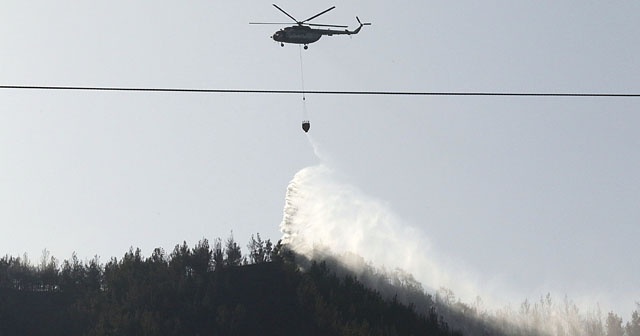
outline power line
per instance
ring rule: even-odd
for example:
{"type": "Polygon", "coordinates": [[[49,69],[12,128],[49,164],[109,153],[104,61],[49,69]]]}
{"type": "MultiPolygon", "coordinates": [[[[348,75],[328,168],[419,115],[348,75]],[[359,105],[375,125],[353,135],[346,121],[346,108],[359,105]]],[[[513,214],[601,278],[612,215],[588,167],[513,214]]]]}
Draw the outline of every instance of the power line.
{"type": "Polygon", "coordinates": [[[504,96],[527,97],[601,97],[624,98],[640,98],[640,93],[559,93],[543,92],[539,93],[533,92],[440,92],[434,91],[430,92],[418,91],[349,91],[313,90],[258,90],[236,89],[207,89],[185,88],[160,88],[138,87],[102,87],[80,86],[41,86],[19,85],[0,85],[0,89],[33,90],[85,91],[109,91],[132,92],[152,92],[195,93],[265,94],[306,94],[329,95],[383,95],[406,96],[504,96]]]}

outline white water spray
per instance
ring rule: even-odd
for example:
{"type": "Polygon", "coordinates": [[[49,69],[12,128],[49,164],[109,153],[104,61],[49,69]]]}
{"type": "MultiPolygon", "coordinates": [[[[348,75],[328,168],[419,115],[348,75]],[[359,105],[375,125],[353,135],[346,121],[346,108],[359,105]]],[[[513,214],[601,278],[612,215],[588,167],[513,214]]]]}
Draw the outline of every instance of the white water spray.
{"type": "MultiPolygon", "coordinates": [[[[351,269],[355,274],[361,274],[364,263],[355,256],[359,256],[379,270],[409,275],[409,279],[416,279],[427,287],[429,292],[442,287],[451,289],[462,302],[473,303],[482,293],[478,292],[477,279],[458,267],[438,256],[432,248],[428,238],[419,230],[406,223],[392,211],[388,204],[366,194],[351,184],[327,163],[305,168],[296,173],[287,188],[283,220],[280,227],[283,234],[282,242],[296,252],[311,260],[321,260],[327,258],[326,251],[341,258],[340,262],[351,269]]],[[[494,297],[482,297],[482,305],[476,313],[486,318],[488,323],[496,323],[504,331],[515,335],[537,333],[549,335],[561,335],[566,330],[573,330],[579,334],[588,329],[602,326],[601,314],[587,311],[587,316],[578,315],[578,308],[565,297],[564,301],[551,303],[548,298],[539,302],[513,309],[494,297]],[[487,316],[487,307],[495,312],[487,316]]],[[[332,162],[308,133],[307,135],[316,155],[324,162],[332,162]]],[[[505,294],[506,286],[494,283],[487,288],[486,282],[483,288],[492,292],[501,291],[505,294]]]]}
{"type": "MultiPolygon", "coordinates": [[[[283,234],[282,242],[298,253],[310,259],[323,259],[322,252],[327,250],[336,255],[358,255],[378,269],[402,270],[410,273],[419,281],[433,289],[444,287],[453,289],[459,296],[471,300],[477,296],[476,288],[457,271],[454,277],[437,263],[428,238],[415,228],[405,223],[390,208],[386,203],[368,195],[349,183],[326,163],[301,169],[293,178],[287,188],[283,220],[280,227],[283,234]]],[[[361,270],[357,269],[358,265],[342,260],[358,274],[361,270]]],[[[317,144],[309,138],[318,157],[322,157],[317,144]]]]}

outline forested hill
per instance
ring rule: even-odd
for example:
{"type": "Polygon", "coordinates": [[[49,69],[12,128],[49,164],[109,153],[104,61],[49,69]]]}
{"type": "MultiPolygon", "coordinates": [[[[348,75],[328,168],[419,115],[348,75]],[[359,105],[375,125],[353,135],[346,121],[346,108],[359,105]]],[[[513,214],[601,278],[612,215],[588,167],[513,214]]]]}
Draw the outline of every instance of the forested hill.
{"type": "Polygon", "coordinates": [[[303,273],[292,261],[293,256],[279,245],[257,239],[251,238],[248,257],[243,257],[239,246],[231,239],[224,244],[218,239],[212,249],[204,239],[191,249],[185,244],[179,245],[168,255],[161,249],[157,249],[148,257],[143,257],[140,250],[129,250],[120,261],[114,258],[102,266],[96,258],[83,263],[75,256],[61,263],[45,255],[38,266],[31,265],[23,258],[5,257],[0,260],[0,336],[13,335],[454,335],[433,310],[428,316],[416,314],[412,307],[408,307],[395,300],[384,300],[380,294],[367,288],[351,276],[338,277],[323,263],[313,263],[303,273]]]}

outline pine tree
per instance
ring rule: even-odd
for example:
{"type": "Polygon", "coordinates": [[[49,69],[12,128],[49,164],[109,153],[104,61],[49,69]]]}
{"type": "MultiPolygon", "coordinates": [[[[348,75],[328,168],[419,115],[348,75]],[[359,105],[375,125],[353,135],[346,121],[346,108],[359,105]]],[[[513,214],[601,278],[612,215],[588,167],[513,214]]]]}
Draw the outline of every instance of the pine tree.
{"type": "Polygon", "coordinates": [[[612,312],[609,312],[608,315],[606,322],[606,335],[609,336],[624,336],[624,330],[622,326],[622,318],[612,312]]]}
{"type": "Polygon", "coordinates": [[[241,248],[235,241],[233,235],[233,231],[226,242],[225,255],[226,253],[226,260],[225,264],[228,266],[240,266],[243,260],[242,255],[241,248]]]}
{"type": "Polygon", "coordinates": [[[639,310],[637,310],[632,313],[632,316],[631,321],[627,322],[625,329],[626,329],[627,336],[640,336],[640,315],[638,311],[639,310]]]}
{"type": "Polygon", "coordinates": [[[214,241],[213,256],[212,255],[213,260],[214,270],[218,271],[224,268],[224,251],[222,246],[222,242],[220,238],[216,238],[214,241]]]}

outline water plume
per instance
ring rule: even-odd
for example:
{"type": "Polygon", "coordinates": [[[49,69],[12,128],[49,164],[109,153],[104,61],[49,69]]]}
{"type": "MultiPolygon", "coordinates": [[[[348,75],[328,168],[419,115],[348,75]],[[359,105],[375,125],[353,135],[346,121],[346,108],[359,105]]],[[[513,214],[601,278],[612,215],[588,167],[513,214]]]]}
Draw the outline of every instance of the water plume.
{"type": "MultiPolygon", "coordinates": [[[[396,272],[410,272],[417,280],[434,288],[444,287],[455,288],[459,295],[468,294],[473,298],[476,292],[472,284],[459,275],[454,278],[437,263],[428,238],[415,228],[403,222],[401,218],[394,213],[386,203],[367,195],[356,187],[346,182],[344,177],[325,164],[305,168],[296,173],[287,188],[283,219],[280,227],[283,234],[282,241],[294,251],[310,259],[324,259],[329,253],[345,256],[354,254],[373,264],[377,269],[386,269],[396,272]]],[[[342,261],[357,274],[362,271],[362,263],[351,261],[353,258],[344,257],[342,261]]]]}
{"type": "Polygon", "coordinates": [[[373,268],[376,274],[385,274],[375,280],[386,279],[387,284],[382,284],[414,289],[424,294],[422,283],[426,286],[427,292],[435,296],[440,313],[453,325],[470,335],[483,334],[489,328],[498,334],[519,335],[585,335],[603,328],[603,318],[600,309],[582,310],[565,296],[564,301],[552,300],[550,295],[512,307],[510,301],[496,298],[496,293],[514,299],[514,295],[502,281],[482,282],[467,272],[465,268],[437,254],[424,232],[411,225],[395,214],[387,203],[368,195],[352,184],[329,164],[331,160],[318,144],[307,134],[316,156],[324,163],[304,168],[297,172],[287,187],[283,218],[280,227],[282,234],[282,243],[308,260],[339,259],[340,267],[345,267],[359,277],[373,268]],[[477,284],[481,284],[485,294],[491,295],[480,298],[477,284]],[[485,326],[478,330],[476,321],[480,321],[485,326]]]}

